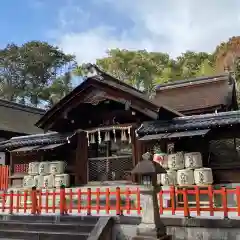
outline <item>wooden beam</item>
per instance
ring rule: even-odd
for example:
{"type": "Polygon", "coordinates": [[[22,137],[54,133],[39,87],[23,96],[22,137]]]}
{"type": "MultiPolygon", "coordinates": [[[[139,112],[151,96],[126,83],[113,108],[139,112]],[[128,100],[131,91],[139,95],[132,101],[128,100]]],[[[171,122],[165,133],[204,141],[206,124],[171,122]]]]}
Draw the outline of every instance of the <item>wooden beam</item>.
{"type": "Polygon", "coordinates": [[[100,90],[104,92],[106,92],[108,100],[112,100],[118,102],[130,102],[131,104],[131,108],[147,116],[152,119],[157,119],[158,117],[158,110],[157,106],[156,106],[150,102],[148,102],[145,100],[132,95],[129,93],[125,92],[120,89],[114,88],[102,82],[93,81],[87,87],[77,94],[65,104],[65,108],[64,106],[60,109],[56,110],[54,114],[46,121],[47,129],[50,129],[54,124],[54,120],[55,120],[60,116],[58,115],[63,116],[63,114],[68,114],[68,112],[72,109],[76,107],[81,103],[83,103],[85,97],[87,97],[89,93],[89,90],[93,90],[95,88],[96,90],[100,90]],[[61,112],[59,111],[62,110],[61,112]]]}
{"type": "Polygon", "coordinates": [[[150,108],[149,104],[144,103],[141,99],[138,99],[138,98],[127,93],[120,91],[122,90],[117,90],[119,91],[113,89],[109,86],[105,85],[105,86],[98,84],[100,83],[95,83],[94,86],[95,86],[108,94],[110,100],[111,100],[123,103],[128,102],[129,102],[131,103],[130,107],[131,107],[137,111],[143,113],[143,114],[148,116],[153,119],[157,119],[158,117],[158,112],[157,114],[158,109],[156,108],[157,109],[150,108]]]}
{"type": "Polygon", "coordinates": [[[87,140],[86,133],[82,131],[77,133],[77,143],[76,152],[75,157],[76,155],[75,162],[75,184],[78,185],[87,184],[88,180],[88,145],[87,140]]]}

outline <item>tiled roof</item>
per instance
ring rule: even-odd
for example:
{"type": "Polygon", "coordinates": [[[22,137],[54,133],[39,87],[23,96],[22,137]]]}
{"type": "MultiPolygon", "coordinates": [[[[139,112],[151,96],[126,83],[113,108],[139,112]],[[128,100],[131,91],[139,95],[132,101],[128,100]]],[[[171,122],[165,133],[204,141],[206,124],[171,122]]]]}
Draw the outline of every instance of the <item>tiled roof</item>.
{"type": "MultiPolygon", "coordinates": [[[[45,114],[36,124],[39,128],[48,129],[47,127],[50,122],[53,126],[54,121],[64,112],[66,108],[71,108],[71,105],[83,91],[84,89],[97,88],[100,86],[104,89],[104,88],[109,89],[113,92],[117,91],[128,96],[128,100],[131,100],[132,105],[138,105],[138,109],[142,107],[143,104],[150,110],[154,112],[154,117],[151,119],[157,118],[160,109],[164,109],[175,116],[182,116],[182,114],[170,108],[166,105],[161,104],[157,104],[150,100],[145,94],[129,85],[102,71],[95,66],[94,67],[98,69],[98,75],[93,75],[95,76],[88,77],[79,85],[63,98],[49,110],[45,114]],[[143,103],[139,105],[139,101],[140,102],[143,103]]],[[[53,127],[48,130],[57,130],[53,127]]]]}
{"type": "MultiPolygon", "coordinates": [[[[158,85],[156,88],[158,90],[162,89],[160,88],[175,87],[180,87],[189,85],[198,84],[200,82],[210,82],[214,80],[228,79],[230,81],[231,81],[231,78],[229,78],[229,74],[227,73],[224,74],[211,76],[200,77],[187,79],[172,81],[158,85]]],[[[230,83],[232,82],[228,82],[230,83]]]]}
{"type": "Polygon", "coordinates": [[[29,134],[42,133],[43,131],[35,126],[35,123],[44,115],[45,111],[45,110],[27,106],[20,104],[1,99],[0,100],[0,130],[5,131],[18,133],[23,134],[29,134]]]}
{"type": "Polygon", "coordinates": [[[212,108],[215,109],[219,109],[238,110],[236,95],[236,91],[235,80],[232,76],[228,74],[221,75],[201,78],[182,80],[159,85],[156,90],[156,94],[154,100],[156,104],[160,103],[178,111],[186,115],[194,113],[202,113],[206,112],[212,108]]]}
{"type": "Polygon", "coordinates": [[[177,117],[169,121],[164,121],[158,120],[154,121],[144,122],[141,126],[137,131],[137,133],[141,136],[151,134],[155,134],[167,132],[181,131],[201,129],[214,128],[214,127],[232,125],[240,124],[240,111],[233,111],[229,112],[220,113],[212,114],[207,114],[192,116],[181,117],[177,117]]]}
{"type": "Polygon", "coordinates": [[[41,134],[31,135],[19,137],[14,137],[6,141],[0,142],[0,150],[11,149],[25,146],[42,145],[50,144],[54,143],[63,143],[67,142],[68,137],[72,136],[72,134],[71,133],[65,134],[61,134],[54,132],[53,133],[41,134]]]}

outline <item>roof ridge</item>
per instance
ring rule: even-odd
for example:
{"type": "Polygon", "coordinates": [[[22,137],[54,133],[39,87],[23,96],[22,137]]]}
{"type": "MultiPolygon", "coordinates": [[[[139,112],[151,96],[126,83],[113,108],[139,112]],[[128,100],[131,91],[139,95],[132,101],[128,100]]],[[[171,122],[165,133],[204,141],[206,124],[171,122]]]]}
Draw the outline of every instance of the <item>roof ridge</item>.
{"type": "Polygon", "coordinates": [[[64,135],[64,134],[57,132],[48,132],[50,133],[46,133],[34,134],[22,136],[13,137],[9,140],[22,140],[32,138],[47,137],[52,137],[57,136],[64,135]]]}
{"type": "Polygon", "coordinates": [[[160,90],[162,86],[163,87],[174,86],[187,83],[192,83],[190,82],[196,83],[200,81],[211,81],[209,80],[220,78],[224,77],[228,77],[231,75],[228,73],[223,74],[225,73],[222,74],[209,76],[199,77],[187,79],[177,80],[161,84],[159,84],[156,88],[156,90],[160,90]]]}
{"type": "Polygon", "coordinates": [[[215,113],[202,114],[198,115],[185,116],[173,118],[176,120],[189,120],[194,119],[196,120],[205,118],[216,117],[216,116],[221,117],[225,117],[237,115],[239,114],[240,116],[240,110],[235,110],[237,111],[231,111],[215,113]]]}
{"type": "Polygon", "coordinates": [[[32,113],[40,114],[44,114],[46,111],[46,110],[39,108],[26,105],[3,99],[0,98],[0,107],[1,105],[3,106],[16,109],[32,113]]]}
{"type": "Polygon", "coordinates": [[[107,76],[111,78],[111,81],[113,81],[119,84],[132,89],[133,90],[134,90],[139,93],[144,94],[144,92],[136,88],[125,82],[120,80],[116,77],[113,75],[109,73],[104,71],[102,68],[95,64],[92,64],[101,74],[107,76]]]}

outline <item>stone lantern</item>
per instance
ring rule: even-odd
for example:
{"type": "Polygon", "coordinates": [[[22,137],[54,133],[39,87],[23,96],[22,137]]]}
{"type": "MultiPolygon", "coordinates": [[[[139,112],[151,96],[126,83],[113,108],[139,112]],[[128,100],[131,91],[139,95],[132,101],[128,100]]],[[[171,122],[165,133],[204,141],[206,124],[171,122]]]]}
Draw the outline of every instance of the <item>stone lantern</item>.
{"type": "Polygon", "coordinates": [[[147,152],[142,155],[143,160],[138,163],[132,171],[132,174],[140,175],[142,179],[142,183],[145,187],[141,189],[142,214],[142,218],[141,222],[138,226],[137,231],[138,236],[154,237],[157,239],[164,239],[167,237],[166,232],[166,228],[161,221],[160,216],[159,210],[158,199],[157,194],[161,189],[159,185],[157,185],[157,174],[166,173],[166,171],[161,165],[156,163],[152,161],[152,154],[147,152]]]}

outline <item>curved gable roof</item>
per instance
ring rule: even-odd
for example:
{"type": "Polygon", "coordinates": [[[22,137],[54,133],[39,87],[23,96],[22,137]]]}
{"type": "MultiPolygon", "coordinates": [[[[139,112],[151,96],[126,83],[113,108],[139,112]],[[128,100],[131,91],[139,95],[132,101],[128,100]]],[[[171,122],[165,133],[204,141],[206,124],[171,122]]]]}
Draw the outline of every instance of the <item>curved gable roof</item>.
{"type": "MultiPolygon", "coordinates": [[[[87,78],[78,86],[71,92],[62,99],[49,110],[45,114],[36,124],[37,127],[44,129],[51,130],[48,126],[52,123],[69,108],[73,108],[73,104],[77,98],[81,97],[82,92],[90,88],[103,89],[107,91],[112,93],[112,95],[116,94],[120,95],[124,95],[127,99],[125,100],[131,100],[131,104],[137,106],[139,102],[144,105],[148,109],[157,116],[160,110],[164,110],[169,112],[174,116],[182,116],[182,114],[167,107],[158,105],[149,100],[145,94],[129,85],[100,70],[99,68],[92,64],[97,70],[98,75],[91,76],[87,78]]],[[[141,107],[135,110],[141,110],[141,107]]],[[[146,111],[142,112],[147,115],[146,111]]]]}

